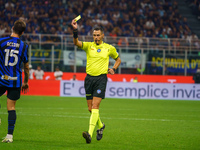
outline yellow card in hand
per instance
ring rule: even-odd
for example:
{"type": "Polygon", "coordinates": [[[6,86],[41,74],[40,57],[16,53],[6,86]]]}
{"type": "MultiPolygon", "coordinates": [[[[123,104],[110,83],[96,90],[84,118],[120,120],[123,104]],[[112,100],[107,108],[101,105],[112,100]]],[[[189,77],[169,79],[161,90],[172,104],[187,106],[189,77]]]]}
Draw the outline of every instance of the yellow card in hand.
{"type": "Polygon", "coordinates": [[[80,15],[76,17],[75,19],[76,23],[80,18],[81,20],[81,15],[80,15]]]}

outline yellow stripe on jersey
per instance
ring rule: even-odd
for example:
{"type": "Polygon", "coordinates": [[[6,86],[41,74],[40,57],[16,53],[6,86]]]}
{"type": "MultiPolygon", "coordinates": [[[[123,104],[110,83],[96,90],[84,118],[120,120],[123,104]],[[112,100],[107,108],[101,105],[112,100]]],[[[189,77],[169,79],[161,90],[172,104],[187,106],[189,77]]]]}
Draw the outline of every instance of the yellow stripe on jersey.
{"type": "Polygon", "coordinates": [[[82,48],[86,53],[87,58],[86,73],[92,76],[98,76],[102,74],[106,74],[108,73],[109,57],[109,56],[113,58],[113,59],[117,59],[119,55],[118,54],[116,50],[113,46],[106,43],[103,43],[99,45],[96,45],[95,42],[83,42],[82,44],[82,48]]]}

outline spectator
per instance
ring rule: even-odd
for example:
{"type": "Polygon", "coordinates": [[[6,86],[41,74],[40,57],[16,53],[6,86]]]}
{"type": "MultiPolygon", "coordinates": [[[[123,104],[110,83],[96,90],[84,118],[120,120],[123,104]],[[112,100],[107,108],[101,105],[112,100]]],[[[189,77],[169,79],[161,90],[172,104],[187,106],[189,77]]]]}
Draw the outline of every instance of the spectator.
{"type": "Polygon", "coordinates": [[[158,75],[159,73],[158,67],[156,65],[154,61],[151,65],[151,67],[149,69],[149,74],[152,75],[158,75]]]}
{"type": "Polygon", "coordinates": [[[160,33],[160,38],[165,39],[169,38],[168,37],[165,31],[163,31],[161,35],[160,33]]]}
{"type": "Polygon", "coordinates": [[[191,40],[191,36],[189,36],[187,32],[184,32],[184,36],[183,34],[182,39],[186,40],[188,42],[192,41],[191,40]]]}
{"type": "Polygon", "coordinates": [[[147,30],[146,38],[147,37],[152,37],[152,35],[151,30],[147,30]]]}
{"type": "Polygon", "coordinates": [[[114,11],[113,16],[113,18],[116,22],[120,17],[120,12],[118,11],[114,11]]]}
{"type": "Polygon", "coordinates": [[[33,75],[35,70],[33,68],[32,70],[32,65],[30,63],[29,68],[29,79],[34,79],[34,75],[33,75]]]}
{"type": "Polygon", "coordinates": [[[198,39],[197,35],[193,32],[192,31],[191,40],[195,40],[193,41],[197,40],[198,40],[198,39]]]}
{"type": "Polygon", "coordinates": [[[165,10],[164,10],[162,6],[159,6],[159,7],[158,11],[160,16],[163,17],[164,15],[165,10]]]}
{"type": "Polygon", "coordinates": [[[136,39],[135,37],[135,42],[139,45],[141,45],[143,42],[143,40],[141,36],[138,36],[135,32],[136,39]]]}
{"type": "MultiPolygon", "coordinates": [[[[79,31],[81,31],[80,27],[81,28],[85,28],[85,32],[82,32],[82,35],[90,35],[91,30],[93,26],[93,22],[98,24],[101,23],[110,33],[114,27],[118,26],[123,33],[127,30],[126,34],[121,34],[120,36],[126,36],[129,34],[128,36],[132,36],[132,32],[127,32],[130,31],[134,31],[129,29],[132,25],[135,27],[140,26],[139,30],[143,30],[145,34],[147,30],[151,29],[154,34],[154,29],[159,28],[161,32],[163,29],[163,25],[168,25],[172,29],[175,27],[182,34],[186,31],[190,34],[190,28],[188,25],[186,17],[182,19],[178,11],[178,4],[176,1],[160,0],[151,1],[149,0],[137,0],[131,1],[123,0],[97,1],[93,1],[87,0],[81,1],[75,0],[69,3],[65,0],[60,0],[56,3],[53,1],[45,1],[44,3],[41,1],[32,1],[24,0],[22,3],[18,2],[14,3],[10,1],[3,3],[4,1],[0,0],[0,21],[8,22],[10,28],[14,19],[21,17],[27,19],[27,26],[30,26],[31,29],[30,34],[34,31],[37,26],[42,26],[36,33],[40,33],[49,34],[49,30],[53,27],[58,31],[58,34],[72,34],[70,29],[67,28],[72,19],[76,17],[75,13],[76,14],[80,14],[83,16],[80,24],[79,31]],[[91,18],[86,21],[84,19],[88,17],[91,18]],[[179,29],[180,24],[183,26],[179,29]],[[43,27],[46,26],[46,29],[43,27]]],[[[187,0],[191,6],[196,16],[200,16],[200,12],[199,1],[195,0],[187,0]]],[[[172,37],[172,35],[168,36],[171,32],[165,29],[167,37],[172,37]]],[[[173,30],[174,35],[177,34],[173,30]]],[[[3,28],[8,28],[3,25],[3,28]]],[[[158,38],[160,34],[159,32],[158,38]]]]}
{"type": "Polygon", "coordinates": [[[155,25],[151,18],[149,18],[147,22],[145,24],[145,28],[148,30],[153,30],[155,27],[155,25]]]}
{"type": "Polygon", "coordinates": [[[49,64],[45,63],[48,61],[45,61],[45,58],[42,58],[40,66],[43,71],[45,72],[50,71],[50,67],[49,64]]]}
{"type": "Polygon", "coordinates": [[[73,81],[77,81],[75,73],[72,78],[69,80],[73,81]]]}
{"type": "Polygon", "coordinates": [[[37,80],[43,80],[44,73],[43,69],[42,71],[40,66],[37,66],[37,70],[35,70],[34,75],[37,80]]]}
{"type": "Polygon", "coordinates": [[[166,35],[169,35],[171,30],[173,30],[166,24],[163,29],[164,32],[168,34],[166,35]]]}
{"type": "Polygon", "coordinates": [[[62,80],[63,72],[61,71],[60,70],[58,66],[57,65],[55,72],[54,71],[54,76],[56,80],[62,80]]]}
{"type": "Polygon", "coordinates": [[[124,16],[123,23],[123,28],[124,30],[128,30],[131,25],[132,24],[130,20],[129,15],[124,13],[123,18],[124,16]]]}
{"type": "Polygon", "coordinates": [[[5,8],[14,8],[16,6],[10,1],[9,1],[5,4],[5,8]]]}

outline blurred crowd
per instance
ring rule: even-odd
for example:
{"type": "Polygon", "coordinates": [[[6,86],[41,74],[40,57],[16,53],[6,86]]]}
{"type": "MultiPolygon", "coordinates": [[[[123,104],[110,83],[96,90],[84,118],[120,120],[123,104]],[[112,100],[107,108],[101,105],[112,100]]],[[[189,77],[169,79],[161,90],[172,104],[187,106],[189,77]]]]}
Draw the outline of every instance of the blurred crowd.
{"type": "MultiPolygon", "coordinates": [[[[26,33],[36,34],[39,33],[43,34],[68,35],[72,35],[72,28],[70,24],[72,19],[73,19],[80,14],[82,17],[80,21],[78,21],[78,29],[80,35],[91,35],[91,29],[96,24],[102,25],[104,28],[106,36],[111,36],[115,37],[119,36],[134,37],[159,37],[164,39],[167,38],[197,38],[197,36],[193,33],[188,25],[187,20],[180,15],[178,11],[178,3],[174,0],[75,0],[71,1],[63,0],[34,0],[36,1],[28,0],[0,0],[0,37],[4,35],[4,33],[10,33],[13,22],[20,18],[26,20],[27,24],[26,33]]],[[[33,36],[31,41],[38,41],[38,37],[33,36]]],[[[197,0],[187,0],[189,3],[197,0]]]]}
{"type": "Polygon", "coordinates": [[[200,0],[185,0],[186,4],[192,9],[193,14],[197,16],[198,19],[200,19],[200,0]]]}

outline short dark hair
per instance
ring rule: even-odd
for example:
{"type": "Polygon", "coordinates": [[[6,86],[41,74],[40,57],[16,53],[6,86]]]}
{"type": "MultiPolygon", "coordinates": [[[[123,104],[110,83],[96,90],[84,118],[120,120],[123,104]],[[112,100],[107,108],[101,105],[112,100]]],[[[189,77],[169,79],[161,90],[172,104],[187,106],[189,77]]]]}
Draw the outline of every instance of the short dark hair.
{"type": "Polygon", "coordinates": [[[23,31],[24,32],[26,28],[26,23],[22,20],[18,20],[16,21],[15,22],[13,28],[13,32],[19,35],[22,35],[23,31]]]}
{"type": "Polygon", "coordinates": [[[96,30],[100,30],[103,34],[104,30],[102,26],[96,25],[95,27],[94,25],[93,31],[96,30]]]}

